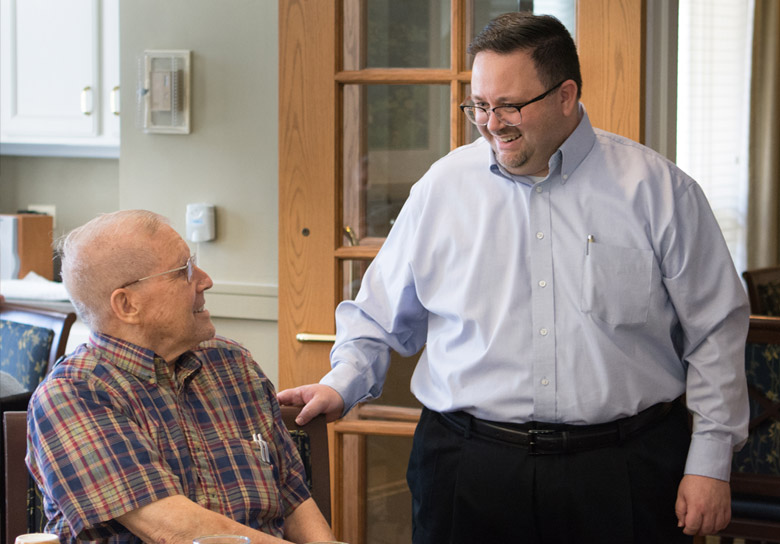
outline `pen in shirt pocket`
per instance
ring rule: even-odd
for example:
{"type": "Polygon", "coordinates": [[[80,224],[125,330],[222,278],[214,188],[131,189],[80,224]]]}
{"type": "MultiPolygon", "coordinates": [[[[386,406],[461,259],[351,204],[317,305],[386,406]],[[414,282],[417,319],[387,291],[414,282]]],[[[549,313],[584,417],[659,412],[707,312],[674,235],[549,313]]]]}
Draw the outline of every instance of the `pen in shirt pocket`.
{"type": "Polygon", "coordinates": [[[262,437],[260,433],[255,433],[251,436],[253,437],[253,442],[259,446],[260,450],[260,454],[263,461],[270,464],[270,452],[269,447],[266,441],[262,437]]]}
{"type": "Polygon", "coordinates": [[[586,255],[589,255],[590,248],[590,244],[595,242],[595,238],[592,234],[588,234],[587,236],[586,243],[586,255]]]}

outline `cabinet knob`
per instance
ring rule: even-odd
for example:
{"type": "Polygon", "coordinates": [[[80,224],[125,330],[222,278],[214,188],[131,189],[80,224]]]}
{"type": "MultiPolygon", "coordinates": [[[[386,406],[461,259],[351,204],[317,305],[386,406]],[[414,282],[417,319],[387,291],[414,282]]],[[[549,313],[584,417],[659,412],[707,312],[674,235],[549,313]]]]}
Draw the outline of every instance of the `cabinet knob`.
{"type": "Polygon", "coordinates": [[[91,86],[87,86],[82,89],[81,95],[81,113],[87,116],[91,115],[93,111],[92,90],[91,86]]]}
{"type": "Polygon", "coordinates": [[[119,103],[119,93],[120,87],[115,85],[112,90],[110,96],[110,109],[113,114],[117,116],[121,115],[120,114],[119,103]]]}

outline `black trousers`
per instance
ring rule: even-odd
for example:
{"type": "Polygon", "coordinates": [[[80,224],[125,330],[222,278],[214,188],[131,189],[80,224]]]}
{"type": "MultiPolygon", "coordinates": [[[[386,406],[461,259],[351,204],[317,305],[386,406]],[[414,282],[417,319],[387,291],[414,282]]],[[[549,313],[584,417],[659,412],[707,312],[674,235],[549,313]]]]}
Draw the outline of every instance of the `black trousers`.
{"type": "Polygon", "coordinates": [[[623,443],[582,452],[554,455],[530,455],[522,448],[454,430],[438,413],[424,409],[415,434],[407,475],[413,501],[413,544],[519,543],[540,544],[577,543],[639,543],[667,544],[693,541],[678,528],[674,507],[678,486],[682,477],[690,439],[685,407],[679,401],[666,417],[623,443]]]}

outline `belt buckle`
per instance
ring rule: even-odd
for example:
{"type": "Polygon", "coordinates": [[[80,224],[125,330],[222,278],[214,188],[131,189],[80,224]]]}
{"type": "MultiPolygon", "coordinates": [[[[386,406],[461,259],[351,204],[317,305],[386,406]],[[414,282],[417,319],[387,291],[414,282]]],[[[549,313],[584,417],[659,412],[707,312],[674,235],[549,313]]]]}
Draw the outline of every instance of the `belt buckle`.
{"type": "Polygon", "coordinates": [[[542,435],[551,434],[557,431],[549,429],[528,429],[528,446],[527,450],[529,455],[541,455],[545,453],[536,451],[537,441],[537,435],[542,435]]]}

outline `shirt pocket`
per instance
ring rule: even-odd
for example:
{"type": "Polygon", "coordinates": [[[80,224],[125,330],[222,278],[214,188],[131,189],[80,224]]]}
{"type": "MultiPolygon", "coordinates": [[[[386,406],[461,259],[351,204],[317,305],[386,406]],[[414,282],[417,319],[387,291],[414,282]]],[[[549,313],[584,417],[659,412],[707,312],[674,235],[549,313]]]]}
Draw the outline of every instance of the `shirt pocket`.
{"type": "Polygon", "coordinates": [[[612,324],[642,324],[647,321],[650,299],[651,284],[654,255],[651,250],[619,247],[596,243],[589,243],[584,262],[581,297],[581,311],[591,314],[603,321],[612,324]]]}
{"type": "Polygon", "coordinates": [[[261,450],[258,445],[247,439],[228,439],[210,446],[213,464],[216,469],[216,485],[223,495],[220,502],[222,513],[236,520],[254,527],[250,522],[259,519],[266,522],[282,517],[277,474],[273,465],[266,462],[262,457],[261,450]]]}

